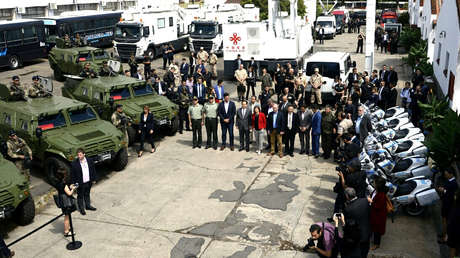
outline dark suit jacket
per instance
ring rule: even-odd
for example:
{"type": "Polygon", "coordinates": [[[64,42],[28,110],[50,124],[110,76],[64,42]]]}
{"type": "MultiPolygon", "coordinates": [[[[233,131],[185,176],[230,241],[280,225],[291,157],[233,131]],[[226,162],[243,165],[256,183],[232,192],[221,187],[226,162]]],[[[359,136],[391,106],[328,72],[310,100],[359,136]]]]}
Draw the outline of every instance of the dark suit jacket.
{"type": "Polygon", "coordinates": [[[304,119],[302,119],[302,112],[299,110],[297,113],[298,118],[299,122],[299,127],[306,127],[308,131],[311,127],[312,123],[312,118],[313,114],[311,110],[306,110],[304,117],[304,119]]]}
{"type": "Polygon", "coordinates": [[[225,111],[225,108],[224,101],[223,101],[219,103],[219,104],[217,112],[219,117],[220,117],[220,122],[223,123],[224,123],[224,119],[228,119],[230,120],[229,124],[233,124],[234,122],[234,118],[236,114],[236,106],[234,102],[233,101],[229,101],[228,112],[225,111]]]}
{"type": "Polygon", "coordinates": [[[315,112],[312,116],[312,134],[316,135],[320,135],[321,133],[321,124],[322,116],[320,111],[317,111],[317,113],[315,117],[315,112]]]}
{"type": "Polygon", "coordinates": [[[254,62],[250,61],[249,60],[248,67],[248,68],[251,67],[253,67],[254,71],[255,72],[256,72],[259,66],[257,61],[254,60],[254,62]]]}
{"type": "MultiPolygon", "coordinates": [[[[206,96],[206,88],[204,84],[201,84],[201,98],[200,96],[199,100],[204,100],[206,96]]],[[[193,95],[194,97],[198,97],[198,84],[195,84],[193,87],[193,95]]]]}
{"type": "Polygon", "coordinates": [[[181,63],[180,70],[180,74],[182,74],[184,76],[188,75],[190,67],[189,68],[189,64],[185,63],[183,63],[182,65],[181,63]]]}
{"type": "MultiPolygon", "coordinates": [[[[163,93],[166,93],[167,89],[167,85],[163,82],[160,82],[161,88],[163,93]]],[[[154,88],[157,93],[159,94],[159,87],[157,82],[154,83],[154,88]]]]}
{"type": "Polygon", "coordinates": [[[370,117],[368,116],[370,115],[364,115],[359,126],[359,130],[360,132],[359,137],[361,144],[363,144],[365,139],[369,134],[372,130],[372,126],[370,117]]]}
{"type": "MultiPolygon", "coordinates": [[[[283,112],[279,111],[277,113],[276,125],[278,132],[284,131],[284,126],[285,122],[284,120],[285,118],[283,112]]],[[[268,131],[272,131],[274,129],[273,126],[273,122],[274,112],[272,112],[268,115],[267,122],[267,129],[268,131]]]]}
{"type": "Polygon", "coordinates": [[[386,82],[387,80],[387,78],[389,74],[388,72],[390,71],[386,70],[385,70],[385,74],[383,74],[383,72],[384,70],[380,70],[379,73],[379,77],[381,81],[382,81],[382,80],[386,82]]]}
{"type": "Polygon", "coordinates": [[[288,128],[288,119],[289,113],[286,113],[285,118],[283,131],[288,131],[292,133],[296,133],[299,129],[299,119],[296,113],[293,112],[292,115],[292,128],[290,131],[288,128]]]}
{"type": "MultiPolygon", "coordinates": [[[[73,184],[77,183],[81,185],[82,183],[83,185],[83,179],[82,170],[79,159],[77,157],[71,164],[71,176],[72,182],[73,184]]],[[[89,170],[90,182],[98,180],[97,179],[97,175],[94,163],[92,159],[87,157],[86,158],[88,165],[89,170]]]]}
{"type": "Polygon", "coordinates": [[[244,64],[244,63],[243,59],[238,59],[238,58],[234,60],[233,70],[237,70],[238,69],[240,64],[244,64]]]}
{"type": "Polygon", "coordinates": [[[388,95],[387,106],[388,108],[396,106],[397,99],[398,95],[398,93],[396,89],[397,88],[393,88],[391,89],[390,90],[388,95]]]}
{"type": "Polygon", "coordinates": [[[398,75],[396,71],[389,71],[388,79],[387,80],[389,84],[390,82],[394,84],[395,86],[398,81],[398,75]]]}
{"type": "Polygon", "coordinates": [[[358,198],[346,204],[344,211],[344,215],[346,220],[346,224],[348,224],[350,220],[354,220],[359,225],[360,233],[360,242],[368,242],[371,234],[370,223],[370,206],[366,198],[358,198]]]}
{"type": "Polygon", "coordinates": [[[251,109],[248,107],[246,110],[244,117],[242,115],[242,108],[238,109],[237,113],[236,114],[236,124],[239,130],[249,130],[251,125],[252,114],[251,113],[251,109]]]}
{"type": "Polygon", "coordinates": [[[144,123],[143,117],[144,113],[142,112],[140,116],[139,125],[139,130],[144,129],[148,131],[153,130],[154,128],[154,115],[151,113],[148,114],[147,119],[144,123]]]}
{"type": "Polygon", "coordinates": [[[379,91],[379,105],[380,107],[385,109],[388,102],[389,92],[390,94],[390,88],[388,86],[384,86],[382,90],[381,86],[378,91],[379,91]]]}
{"type": "MultiPolygon", "coordinates": [[[[347,78],[348,82],[349,89],[351,87],[354,80],[355,80],[354,76],[355,77],[353,73],[350,73],[347,78]]],[[[358,76],[356,73],[356,81],[358,76]]]]}

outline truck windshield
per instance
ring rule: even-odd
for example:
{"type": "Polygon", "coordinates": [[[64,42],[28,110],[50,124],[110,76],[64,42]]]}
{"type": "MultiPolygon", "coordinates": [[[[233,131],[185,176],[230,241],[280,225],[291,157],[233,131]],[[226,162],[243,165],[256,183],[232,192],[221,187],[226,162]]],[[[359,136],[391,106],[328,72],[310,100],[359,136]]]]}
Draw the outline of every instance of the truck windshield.
{"type": "Polygon", "coordinates": [[[128,39],[135,40],[139,40],[141,37],[141,30],[140,26],[134,25],[117,24],[115,30],[115,39],[118,40],[128,39]]]}
{"type": "Polygon", "coordinates": [[[98,51],[94,51],[93,53],[95,60],[108,59],[109,59],[109,56],[107,52],[103,50],[96,50],[98,51]]]}
{"type": "Polygon", "coordinates": [[[315,73],[314,72],[314,68],[319,68],[320,73],[323,77],[334,78],[336,77],[334,76],[340,75],[340,72],[339,63],[331,62],[308,62],[307,64],[306,71],[306,76],[310,76],[315,73]]]}
{"type": "Polygon", "coordinates": [[[78,110],[69,111],[69,116],[72,124],[75,124],[87,121],[94,120],[97,118],[95,114],[91,108],[87,107],[87,108],[78,109],[78,110]]]}
{"type": "Polygon", "coordinates": [[[130,97],[130,93],[128,88],[122,88],[120,89],[112,89],[110,93],[110,97],[111,97],[115,100],[119,100],[126,99],[130,97]]]}
{"type": "Polygon", "coordinates": [[[397,23],[397,19],[395,18],[383,18],[383,23],[397,23]]]}
{"type": "Polygon", "coordinates": [[[332,21],[317,21],[317,25],[321,25],[319,26],[326,28],[332,27],[332,21]]]}
{"type": "Polygon", "coordinates": [[[217,31],[216,24],[212,23],[206,24],[198,23],[194,23],[196,24],[192,24],[191,29],[191,34],[194,35],[202,35],[211,36],[216,35],[217,31]]]}
{"type": "Polygon", "coordinates": [[[55,128],[62,127],[66,126],[66,122],[64,117],[61,112],[57,114],[40,116],[38,120],[38,127],[42,129],[43,131],[48,130],[55,128]]]}
{"type": "Polygon", "coordinates": [[[153,90],[151,86],[148,84],[143,84],[145,85],[141,85],[135,86],[133,87],[134,95],[137,96],[149,95],[153,94],[153,90]]]}

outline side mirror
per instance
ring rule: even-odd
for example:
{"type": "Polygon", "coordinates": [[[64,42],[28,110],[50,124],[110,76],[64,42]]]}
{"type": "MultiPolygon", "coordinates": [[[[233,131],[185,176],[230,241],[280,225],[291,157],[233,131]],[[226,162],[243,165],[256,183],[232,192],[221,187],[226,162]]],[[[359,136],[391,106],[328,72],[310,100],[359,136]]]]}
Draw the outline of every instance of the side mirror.
{"type": "Polygon", "coordinates": [[[35,131],[35,132],[37,138],[41,138],[43,134],[43,132],[42,128],[38,127],[37,127],[35,131]]]}
{"type": "Polygon", "coordinates": [[[113,108],[114,104],[114,100],[113,97],[110,97],[108,102],[111,107],[113,108]]]}
{"type": "Polygon", "coordinates": [[[150,33],[149,31],[149,27],[145,26],[147,27],[143,27],[143,37],[148,37],[150,33]]]}

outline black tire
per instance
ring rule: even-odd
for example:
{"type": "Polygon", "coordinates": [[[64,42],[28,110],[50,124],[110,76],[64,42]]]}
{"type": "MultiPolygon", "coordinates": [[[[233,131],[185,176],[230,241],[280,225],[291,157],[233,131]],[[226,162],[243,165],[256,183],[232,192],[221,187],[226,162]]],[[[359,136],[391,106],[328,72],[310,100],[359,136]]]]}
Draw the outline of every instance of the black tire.
{"type": "Polygon", "coordinates": [[[116,156],[113,160],[111,165],[114,170],[117,171],[121,171],[127,166],[128,162],[128,153],[127,148],[124,148],[120,149],[116,156]]]}
{"type": "Polygon", "coordinates": [[[171,126],[169,128],[168,133],[167,131],[168,136],[173,136],[177,133],[179,126],[179,118],[180,117],[176,116],[172,119],[171,124],[171,126]]]}
{"type": "Polygon", "coordinates": [[[149,57],[150,57],[152,61],[154,60],[156,56],[155,49],[151,47],[149,47],[146,52],[149,57]]]}
{"type": "Polygon", "coordinates": [[[135,143],[136,137],[136,130],[132,127],[128,127],[127,129],[129,144],[129,146],[133,145],[134,141],[135,143]]]}
{"type": "Polygon", "coordinates": [[[22,226],[24,226],[31,223],[33,220],[35,216],[35,207],[33,198],[30,196],[22,202],[15,210],[14,219],[16,223],[22,226]]]}
{"type": "Polygon", "coordinates": [[[415,202],[414,202],[409,205],[405,206],[405,209],[406,213],[412,216],[418,216],[422,214],[425,210],[425,207],[423,206],[421,206],[415,202]]]}
{"type": "Polygon", "coordinates": [[[55,81],[56,80],[61,82],[65,80],[65,77],[64,77],[60,68],[56,66],[53,72],[54,74],[55,81]]]}
{"type": "Polygon", "coordinates": [[[69,163],[65,160],[59,157],[55,156],[51,156],[45,159],[44,166],[49,183],[53,186],[58,186],[56,185],[60,182],[57,176],[58,170],[58,168],[64,168],[66,171],[67,176],[69,179],[71,169],[69,163]]]}
{"type": "Polygon", "coordinates": [[[21,58],[20,60],[19,56],[15,55],[11,55],[8,60],[8,64],[11,70],[12,69],[16,69],[20,67],[21,65],[21,58]]]}

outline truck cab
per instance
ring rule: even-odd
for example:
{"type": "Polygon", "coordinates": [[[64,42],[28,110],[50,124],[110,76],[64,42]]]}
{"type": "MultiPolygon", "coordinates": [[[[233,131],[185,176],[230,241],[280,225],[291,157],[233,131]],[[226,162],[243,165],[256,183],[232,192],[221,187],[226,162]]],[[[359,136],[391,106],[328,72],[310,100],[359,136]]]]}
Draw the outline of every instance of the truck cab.
{"type": "Polygon", "coordinates": [[[334,38],[337,32],[336,31],[337,27],[336,24],[336,20],[335,16],[319,16],[316,20],[316,28],[320,27],[324,29],[324,37],[328,37],[332,39],[334,38]]]}
{"type": "Polygon", "coordinates": [[[216,21],[193,21],[189,26],[190,37],[189,42],[189,49],[193,52],[197,52],[202,47],[209,53],[212,49],[216,54],[221,55],[223,50],[222,23],[221,25],[216,21]]]}

